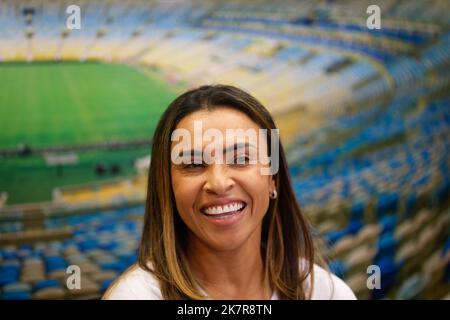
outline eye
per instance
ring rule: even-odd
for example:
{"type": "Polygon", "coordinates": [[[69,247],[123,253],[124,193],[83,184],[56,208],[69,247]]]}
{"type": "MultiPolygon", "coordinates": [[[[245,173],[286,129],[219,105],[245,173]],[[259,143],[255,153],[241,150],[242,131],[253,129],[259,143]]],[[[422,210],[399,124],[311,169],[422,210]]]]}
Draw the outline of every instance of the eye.
{"type": "Polygon", "coordinates": [[[202,164],[191,163],[189,164],[187,164],[183,166],[183,169],[192,170],[203,168],[205,167],[205,164],[201,163],[202,164]]]}
{"type": "Polygon", "coordinates": [[[245,165],[249,163],[250,158],[246,155],[240,155],[235,158],[234,164],[239,165],[245,165]]]}

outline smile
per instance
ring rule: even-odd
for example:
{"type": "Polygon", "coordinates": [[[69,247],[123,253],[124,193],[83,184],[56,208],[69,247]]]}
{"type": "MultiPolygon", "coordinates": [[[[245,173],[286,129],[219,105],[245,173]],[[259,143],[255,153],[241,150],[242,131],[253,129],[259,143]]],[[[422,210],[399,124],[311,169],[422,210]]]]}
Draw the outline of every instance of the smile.
{"type": "Polygon", "coordinates": [[[217,206],[210,206],[203,208],[202,208],[201,212],[207,216],[213,216],[218,218],[219,217],[223,216],[223,217],[235,214],[243,210],[246,206],[247,205],[243,202],[238,201],[236,202],[232,202],[225,205],[217,206]]]}

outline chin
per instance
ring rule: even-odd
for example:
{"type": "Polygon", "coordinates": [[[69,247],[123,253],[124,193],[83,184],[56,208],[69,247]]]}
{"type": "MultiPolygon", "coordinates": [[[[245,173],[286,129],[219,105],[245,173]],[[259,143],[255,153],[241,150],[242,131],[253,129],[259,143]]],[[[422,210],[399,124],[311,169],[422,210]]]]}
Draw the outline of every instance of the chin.
{"type": "Polygon", "coordinates": [[[241,236],[232,237],[226,236],[228,237],[220,237],[220,239],[215,238],[215,241],[207,243],[209,244],[207,245],[217,251],[223,252],[236,250],[243,246],[248,238],[249,237],[241,236]]]}

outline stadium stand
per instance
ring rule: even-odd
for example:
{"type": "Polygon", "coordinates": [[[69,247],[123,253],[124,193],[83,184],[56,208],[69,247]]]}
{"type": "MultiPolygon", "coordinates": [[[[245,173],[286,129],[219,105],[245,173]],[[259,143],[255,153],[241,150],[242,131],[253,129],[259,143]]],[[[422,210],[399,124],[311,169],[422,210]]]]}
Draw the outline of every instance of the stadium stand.
{"type": "MultiPolygon", "coordinates": [[[[366,8],[375,1],[287,1],[282,4],[264,0],[215,2],[205,1],[78,1],[84,13],[82,30],[65,29],[66,8],[71,1],[0,1],[0,58],[1,62],[36,61],[98,61],[136,66],[142,73],[155,75],[179,91],[207,83],[224,83],[242,87],[257,97],[275,116],[287,149],[294,189],[302,208],[319,234],[325,238],[331,270],[344,279],[360,299],[449,299],[450,291],[450,191],[450,40],[448,4],[445,0],[388,0],[382,2],[382,29],[370,31],[366,26],[366,8]],[[369,290],[367,267],[376,264],[381,270],[381,289],[369,290]]],[[[135,176],[54,189],[51,202],[31,204],[8,204],[7,192],[0,195],[0,299],[98,299],[113,280],[135,261],[142,222],[146,184],[145,163],[135,176]],[[82,290],[68,290],[66,268],[74,263],[83,270],[82,290]]]]}

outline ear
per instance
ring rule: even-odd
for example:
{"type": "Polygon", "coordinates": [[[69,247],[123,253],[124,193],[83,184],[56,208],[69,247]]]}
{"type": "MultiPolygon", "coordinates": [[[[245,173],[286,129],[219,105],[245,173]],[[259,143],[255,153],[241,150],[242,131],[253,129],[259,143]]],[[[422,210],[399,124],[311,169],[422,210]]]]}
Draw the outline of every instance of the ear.
{"type": "Polygon", "coordinates": [[[271,191],[276,190],[276,186],[275,177],[274,175],[270,175],[268,176],[269,178],[269,190],[271,191]]]}

